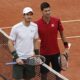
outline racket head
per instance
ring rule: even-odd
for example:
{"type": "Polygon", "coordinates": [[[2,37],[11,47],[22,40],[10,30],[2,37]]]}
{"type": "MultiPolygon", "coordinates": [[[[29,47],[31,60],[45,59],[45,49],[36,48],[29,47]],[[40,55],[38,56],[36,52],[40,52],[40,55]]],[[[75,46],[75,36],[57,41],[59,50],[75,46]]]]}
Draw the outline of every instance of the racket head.
{"type": "MultiPolygon", "coordinates": [[[[68,66],[68,54],[65,50],[63,54],[60,54],[59,58],[58,59],[60,65],[62,69],[62,70],[66,71],[64,70],[67,70],[68,66]]],[[[70,49],[72,44],[70,43],[68,43],[68,51],[70,49]]]]}
{"type": "Polygon", "coordinates": [[[68,62],[67,58],[64,54],[60,54],[60,55],[58,59],[60,65],[62,70],[65,70],[63,71],[67,70],[68,66],[68,62]]]}
{"type": "Polygon", "coordinates": [[[24,61],[24,62],[29,65],[35,66],[43,64],[45,61],[46,60],[44,56],[38,55],[34,55],[36,56],[32,56],[28,58],[26,59],[28,60],[24,61]]]}

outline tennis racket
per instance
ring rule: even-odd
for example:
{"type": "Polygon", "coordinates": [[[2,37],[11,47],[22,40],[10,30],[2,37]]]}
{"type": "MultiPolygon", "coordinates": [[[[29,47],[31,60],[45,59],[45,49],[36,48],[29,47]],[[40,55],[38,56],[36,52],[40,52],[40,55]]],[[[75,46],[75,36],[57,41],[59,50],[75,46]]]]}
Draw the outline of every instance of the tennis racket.
{"type": "MultiPolygon", "coordinates": [[[[43,64],[45,61],[45,57],[40,55],[36,55],[31,57],[30,57],[26,59],[23,59],[24,64],[26,64],[34,66],[35,64],[35,66],[43,64]]],[[[6,65],[14,64],[18,64],[15,62],[8,62],[10,63],[6,63],[6,65]]]]}
{"type": "Polygon", "coordinates": [[[4,78],[4,76],[0,74],[0,80],[7,80],[5,76],[4,78]]]}
{"type": "MultiPolygon", "coordinates": [[[[32,65],[32,66],[41,65],[43,66],[53,73],[59,77],[63,80],[70,80],[68,79],[53,69],[46,64],[45,63],[45,57],[44,57],[40,55],[36,55],[31,57],[30,57],[25,60],[24,61],[25,64],[32,65]]],[[[10,63],[6,63],[6,65],[17,64],[16,62],[8,62],[10,63]]]]}
{"type": "MultiPolygon", "coordinates": [[[[63,70],[65,70],[63,71],[67,70],[68,66],[68,54],[66,52],[65,50],[63,54],[60,54],[59,59],[59,63],[62,69],[63,70]]],[[[71,43],[69,43],[68,46],[69,46],[68,51],[70,49],[71,45],[71,43]]]]}

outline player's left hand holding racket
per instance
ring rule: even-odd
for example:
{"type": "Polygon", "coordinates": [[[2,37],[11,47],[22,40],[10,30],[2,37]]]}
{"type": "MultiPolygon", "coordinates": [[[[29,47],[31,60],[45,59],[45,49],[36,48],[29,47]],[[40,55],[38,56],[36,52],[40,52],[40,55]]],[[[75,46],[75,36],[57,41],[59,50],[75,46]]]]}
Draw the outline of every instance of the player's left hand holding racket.
{"type": "Polygon", "coordinates": [[[66,49],[65,50],[61,55],[60,53],[59,62],[62,69],[63,70],[67,70],[68,66],[68,56],[69,50],[71,46],[71,43],[68,44],[69,47],[66,49]]]}
{"type": "MultiPolygon", "coordinates": [[[[23,59],[24,64],[32,65],[32,66],[36,65],[40,65],[44,63],[45,61],[45,57],[44,57],[40,55],[37,55],[30,57],[24,60],[23,59]]],[[[10,63],[6,63],[6,65],[15,64],[17,64],[17,62],[8,62],[10,63]]]]}

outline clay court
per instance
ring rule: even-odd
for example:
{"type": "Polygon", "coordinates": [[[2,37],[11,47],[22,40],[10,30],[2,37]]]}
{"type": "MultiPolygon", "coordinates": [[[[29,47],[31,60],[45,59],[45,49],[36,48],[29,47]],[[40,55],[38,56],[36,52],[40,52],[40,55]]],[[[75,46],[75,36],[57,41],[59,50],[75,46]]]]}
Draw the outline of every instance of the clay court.
{"type": "MultiPolygon", "coordinates": [[[[80,80],[80,69],[79,71],[80,65],[80,0],[43,0],[49,2],[51,6],[52,12],[52,16],[54,16],[60,18],[64,27],[65,36],[66,36],[68,41],[73,44],[72,45],[70,50],[69,59],[69,67],[67,71],[62,71],[63,76],[64,75],[71,80],[80,80]]],[[[9,34],[11,27],[15,24],[21,21],[22,19],[22,11],[24,7],[29,6],[33,8],[34,12],[33,22],[34,21],[35,21],[41,17],[40,7],[40,3],[44,1],[42,0],[0,0],[0,28],[4,28],[4,31],[8,33],[9,34]]],[[[4,63],[10,61],[11,61],[11,56],[7,50],[3,50],[2,46],[1,48],[0,46],[0,74],[4,74],[5,76],[10,78],[12,80],[11,73],[12,71],[11,66],[5,66],[4,63]]],[[[59,38],[59,46],[61,50],[61,52],[65,50],[64,49],[61,41],[59,38]]]]}

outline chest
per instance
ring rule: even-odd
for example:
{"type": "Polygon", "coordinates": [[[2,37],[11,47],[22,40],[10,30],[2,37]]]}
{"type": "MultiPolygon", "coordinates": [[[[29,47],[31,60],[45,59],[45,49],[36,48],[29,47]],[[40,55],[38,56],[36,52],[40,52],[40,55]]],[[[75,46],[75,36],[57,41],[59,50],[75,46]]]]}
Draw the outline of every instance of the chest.
{"type": "Polygon", "coordinates": [[[54,35],[57,34],[58,30],[58,24],[56,23],[53,23],[49,24],[39,24],[39,34],[44,35],[48,35],[46,36],[50,35],[54,35]]]}
{"type": "Polygon", "coordinates": [[[17,32],[17,38],[22,39],[20,40],[29,39],[33,39],[35,35],[35,29],[33,28],[20,28],[22,29],[18,29],[17,32]]]}

